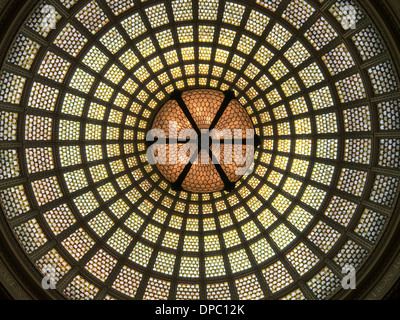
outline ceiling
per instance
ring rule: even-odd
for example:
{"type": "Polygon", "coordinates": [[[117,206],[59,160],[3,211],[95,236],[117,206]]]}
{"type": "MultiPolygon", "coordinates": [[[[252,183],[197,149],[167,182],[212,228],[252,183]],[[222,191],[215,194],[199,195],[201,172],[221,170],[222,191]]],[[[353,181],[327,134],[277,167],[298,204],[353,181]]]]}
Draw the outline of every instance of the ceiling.
{"type": "MultiPolygon", "coordinates": [[[[171,1],[51,0],[28,2],[20,12],[20,24],[2,43],[3,60],[0,76],[0,200],[2,207],[2,236],[37,286],[45,274],[42,269],[49,264],[56,269],[57,290],[44,293],[55,299],[299,299],[326,299],[344,297],[350,293],[342,288],[343,266],[352,265],[363,287],[394,236],[399,217],[396,209],[400,177],[400,98],[397,69],[391,40],[370,9],[351,0],[278,0],[248,1],[180,0],[171,1]],[[157,113],[173,92],[204,88],[223,91],[232,90],[252,121],[262,143],[255,155],[253,172],[240,179],[233,191],[202,194],[174,190],[158,169],[147,162],[145,137],[157,113]],[[54,29],[42,27],[45,5],[51,14],[54,10],[54,29]],[[346,25],[343,15],[351,19],[350,25],[346,25]]],[[[355,290],[352,295],[360,297],[365,293],[355,290]]]]}

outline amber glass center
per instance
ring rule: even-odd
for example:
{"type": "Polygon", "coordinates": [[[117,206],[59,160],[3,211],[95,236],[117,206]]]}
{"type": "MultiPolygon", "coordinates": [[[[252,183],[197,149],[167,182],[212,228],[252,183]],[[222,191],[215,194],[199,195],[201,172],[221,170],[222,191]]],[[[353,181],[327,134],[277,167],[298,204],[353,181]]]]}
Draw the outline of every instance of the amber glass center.
{"type": "Polygon", "coordinates": [[[250,117],[231,91],[223,92],[214,90],[203,89],[183,92],[175,91],[168,102],[159,110],[151,129],[159,132],[156,139],[150,142],[151,150],[158,160],[154,162],[162,175],[171,183],[174,189],[178,191],[183,190],[198,193],[208,193],[226,190],[230,191],[234,189],[236,183],[250,170],[254,156],[255,147],[260,143],[258,137],[254,132],[254,128],[250,117]]]}

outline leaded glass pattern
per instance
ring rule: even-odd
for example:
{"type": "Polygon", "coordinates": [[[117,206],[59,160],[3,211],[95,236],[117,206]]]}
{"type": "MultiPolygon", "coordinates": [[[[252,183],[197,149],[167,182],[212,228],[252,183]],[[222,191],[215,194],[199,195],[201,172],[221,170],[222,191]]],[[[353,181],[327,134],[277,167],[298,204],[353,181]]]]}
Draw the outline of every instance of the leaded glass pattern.
{"type": "MultiPolygon", "coordinates": [[[[53,0],[60,2],[56,30],[40,29],[40,10],[47,2],[41,1],[16,36],[0,73],[0,202],[17,241],[40,270],[44,264],[55,264],[62,284],[59,293],[70,299],[329,299],[340,289],[340,267],[349,262],[361,270],[366,257],[373,253],[390,219],[398,196],[400,162],[398,73],[372,20],[352,1],[330,1],[328,5],[306,0],[278,1],[246,1],[184,0],[143,2],[136,8],[137,1],[105,1],[53,0]],[[158,112],[176,89],[185,92],[193,89],[232,90],[248,115],[262,142],[254,157],[254,170],[243,177],[232,191],[202,193],[173,190],[159,168],[148,163],[145,138],[158,112]],[[346,3],[356,5],[358,30],[344,34],[333,22],[341,23],[340,7],[346,3]]],[[[185,129],[191,127],[179,110],[173,115],[185,129]]],[[[224,122],[234,121],[239,116],[231,110],[224,122]]],[[[209,177],[217,173],[201,171],[202,176],[209,177]]],[[[161,112],[163,122],[172,115],[161,112]]],[[[201,114],[195,121],[207,123],[201,114]]]]}

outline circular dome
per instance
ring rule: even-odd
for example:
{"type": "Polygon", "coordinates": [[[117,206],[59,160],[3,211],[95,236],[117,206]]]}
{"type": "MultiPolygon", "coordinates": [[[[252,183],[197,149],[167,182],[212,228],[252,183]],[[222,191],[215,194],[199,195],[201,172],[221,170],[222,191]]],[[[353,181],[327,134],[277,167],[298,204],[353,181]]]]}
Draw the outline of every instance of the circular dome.
{"type": "MultiPolygon", "coordinates": [[[[48,270],[53,270],[56,289],[40,292],[56,299],[329,299],[351,295],[342,287],[343,269],[349,265],[355,268],[359,282],[354,295],[362,298],[375,272],[374,265],[389,246],[400,220],[396,209],[400,178],[400,98],[396,60],[391,55],[391,42],[381,34],[367,6],[352,0],[171,0],[66,0],[34,1],[26,1],[2,42],[0,80],[0,228],[11,255],[23,265],[23,273],[39,288],[48,270]],[[197,190],[196,173],[185,186],[193,191],[177,190],[171,185],[180,170],[164,170],[148,162],[146,135],[153,126],[171,118],[186,128],[192,128],[169,95],[180,91],[200,129],[210,123],[208,108],[215,110],[218,104],[209,104],[203,111],[190,97],[204,91],[192,90],[212,90],[213,101],[223,102],[223,92],[232,91],[238,100],[226,116],[227,129],[237,122],[247,128],[253,128],[261,143],[255,151],[250,170],[230,190],[197,190]],[[176,112],[160,108],[169,104],[176,112]]],[[[212,185],[213,176],[205,170],[198,174],[211,186],[222,187],[221,179],[212,185]]]]}
{"type": "Polygon", "coordinates": [[[186,92],[182,94],[177,90],[171,95],[171,99],[162,107],[156,117],[151,130],[155,135],[148,134],[151,149],[147,152],[149,162],[156,165],[160,172],[171,184],[175,191],[185,191],[197,193],[211,193],[225,190],[232,191],[236,183],[248,170],[254,159],[255,148],[258,143],[251,120],[246,111],[234,97],[234,93],[229,91],[224,94],[214,90],[201,89],[186,92]],[[157,135],[161,135],[161,141],[153,143],[157,135]]]}

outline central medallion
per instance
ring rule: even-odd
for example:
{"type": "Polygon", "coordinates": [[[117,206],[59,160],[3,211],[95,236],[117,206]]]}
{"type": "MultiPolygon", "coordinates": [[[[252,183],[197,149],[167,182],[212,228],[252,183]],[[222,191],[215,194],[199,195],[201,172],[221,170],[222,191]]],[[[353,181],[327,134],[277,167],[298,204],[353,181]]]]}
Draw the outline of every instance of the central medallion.
{"type": "Polygon", "coordinates": [[[260,144],[260,139],[255,133],[253,124],[247,112],[236,98],[233,91],[221,91],[206,89],[200,89],[182,92],[174,90],[169,99],[161,108],[155,118],[151,129],[146,136],[147,147],[147,156],[149,163],[156,165],[160,173],[171,183],[173,190],[200,193],[208,193],[234,190],[236,184],[242,177],[250,172],[254,160],[255,150],[260,144]]]}

